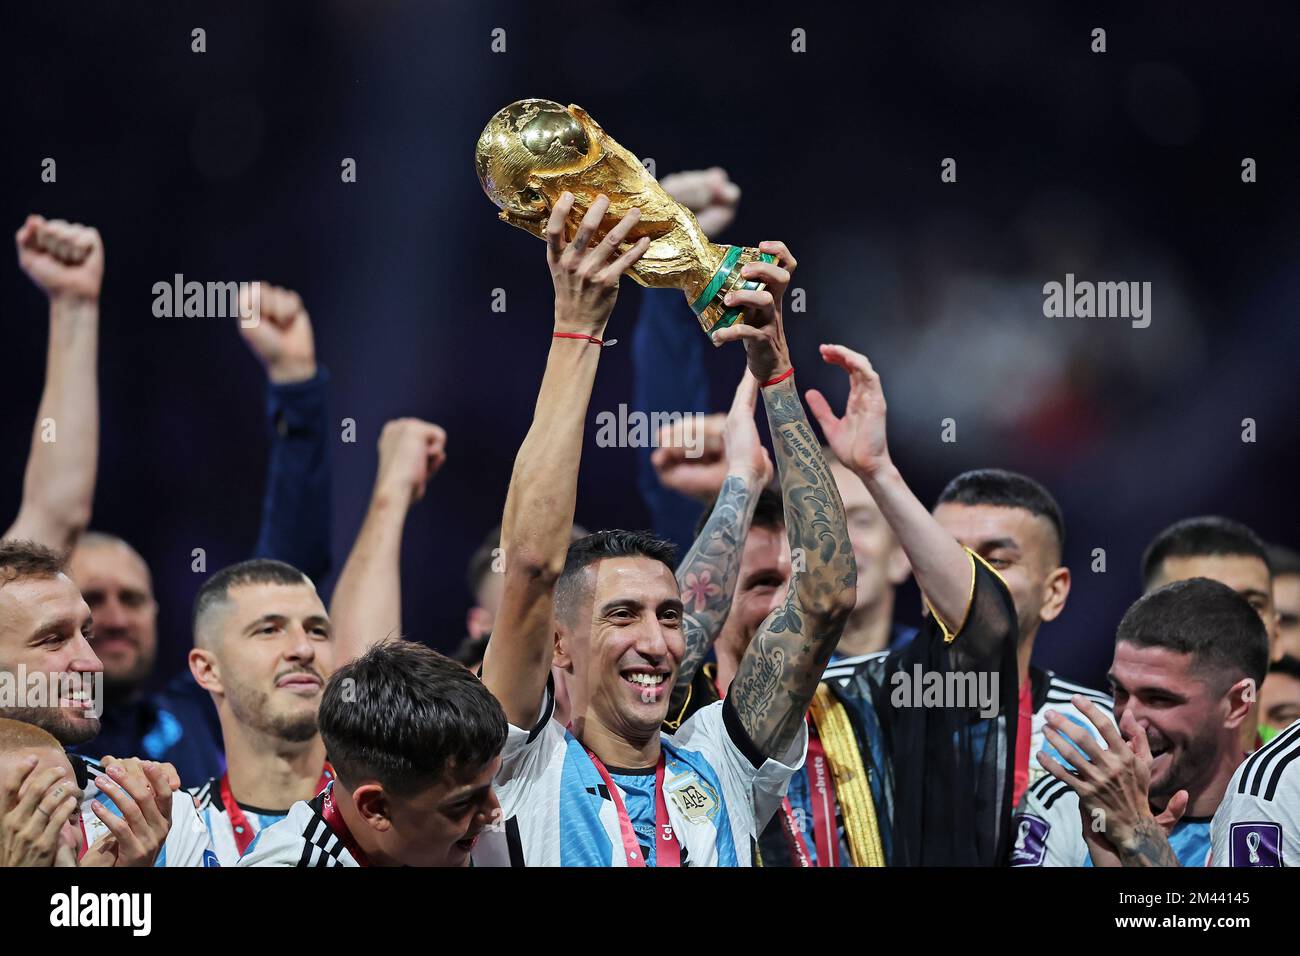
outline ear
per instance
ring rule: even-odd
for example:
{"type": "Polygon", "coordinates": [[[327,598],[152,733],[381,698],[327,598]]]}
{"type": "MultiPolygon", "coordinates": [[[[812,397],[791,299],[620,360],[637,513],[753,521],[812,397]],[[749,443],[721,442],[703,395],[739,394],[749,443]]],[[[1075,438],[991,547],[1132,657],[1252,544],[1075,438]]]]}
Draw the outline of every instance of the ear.
{"type": "Polygon", "coordinates": [[[1235,729],[1243,727],[1253,710],[1258,697],[1258,688],[1253,678],[1243,678],[1232,684],[1223,697],[1227,706],[1227,711],[1224,723],[1225,728],[1235,729]]]}
{"type": "Polygon", "coordinates": [[[911,574],[911,566],[900,544],[895,539],[889,550],[886,560],[888,582],[895,587],[901,586],[911,574]]]}
{"type": "Polygon", "coordinates": [[[556,667],[568,674],[573,674],[575,667],[574,660],[569,647],[570,638],[567,629],[557,623],[554,634],[554,648],[552,664],[556,667]]]}
{"type": "Polygon", "coordinates": [[[379,783],[365,783],[352,791],[351,797],[360,815],[371,828],[379,832],[385,832],[391,828],[391,813],[388,799],[379,783]]]}
{"type": "Polygon", "coordinates": [[[190,670],[197,684],[205,690],[211,693],[224,693],[224,689],[221,681],[219,664],[213,652],[197,648],[190,650],[187,658],[190,670]]]}
{"type": "Polygon", "coordinates": [[[466,624],[467,634],[474,639],[481,639],[490,635],[493,623],[493,615],[487,609],[480,606],[474,606],[469,609],[466,616],[466,624]]]}
{"type": "Polygon", "coordinates": [[[1044,599],[1039,618],[1045,623],[1055,620],[1063,610],[1070,590],[1071,582],[1071,577],[1069,569],[1064,567],[1058,567],[1050,573],[1045,582],[1043,594],[1044,599]]]}

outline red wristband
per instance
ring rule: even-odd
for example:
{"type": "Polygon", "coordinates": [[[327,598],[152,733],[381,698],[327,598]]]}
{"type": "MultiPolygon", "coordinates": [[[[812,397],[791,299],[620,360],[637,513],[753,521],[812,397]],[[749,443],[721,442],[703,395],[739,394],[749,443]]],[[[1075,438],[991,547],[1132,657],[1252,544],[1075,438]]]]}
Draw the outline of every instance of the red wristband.
{"type": "Polygon", "coordinates": [[[592,344],[596,344],[602,346],[606,344],[603,340],[592,336],[578,333],[553,333],[553,338],[563,338],[584,340],[592,344]]]}
{"type": "Polygon", "coordinates": [[[761,384],[763,388],[778,384],[793,375],[794,371],[793,365],[786,372],[761,384]]]}

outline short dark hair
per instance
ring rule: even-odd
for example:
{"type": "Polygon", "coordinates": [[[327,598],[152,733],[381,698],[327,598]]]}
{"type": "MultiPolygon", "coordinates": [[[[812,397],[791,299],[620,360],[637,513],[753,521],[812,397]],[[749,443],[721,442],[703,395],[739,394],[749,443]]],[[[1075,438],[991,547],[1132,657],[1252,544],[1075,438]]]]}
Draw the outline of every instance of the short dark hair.
{"type": "Polygon", "coordinates": [[[1271,572],[1274,577],[1300,575],[1300,553],[1286,546],[1278,544],[1271,544],[1266,546],[1266,553],[1271,572]]]}
{"type": "Polygon", "coordinates": [[[1286,655],[1281,658],[1270,663],[1268,674],[1279,673],[1300,680],[1300,659],[1290,655],[1286,655]]]}
{"type": "MultiPolygon", "coordinates": [[[[784,501],[780,492],[769,486],[760,491],[750,526],[772,530],[783,530],[785,526],[784,501]]],[[[694,533],[697,538],[707,523],[717,502],[716,494],[704,509],[695,525],[694,533]]]]}
{"type": "Polygon", "coordinates": [[[1269,665],[1269,638],[1261,618],[1247,600],[1222,583],[1205,578],[1191,578],[1163,586],[1139,598],[1126,612],[1117,629],[1116,643],[1126,642],[1141,647],[1161,647],[1192,656],[1195,669],[1215,673],[1224,688],[1242,677],[1254,678],[1257,685],[1263,681],[1269,665]]]}
{"type": "Polygon", "coordinates": [[[349,787],[371,777],[399,796],[409,796],[460,772],[478,770],[496,757],[505,744],[508,726],[502,706],[480,680],[463,666],[423,645],[401,640],[387,640],[337,670],[327,682],[319,710],[319,728],[328,756],[340,780],[349,787]]]}
{"type": "Polygon", "coordinates": [[[213,574],[201,587],[195,600],[192,622],[193,632],[197,636],[201,619],[217,604],[227,600],[230,590],[236,587],[258,584],[270,584],[293,586],[312,583],[304,573],[288,563],[271,559],[251,559],[227,567],[213,574]]]}
{"type": "Polygon", "coordinates": [[[1063,514],[1057,501],[1043,485],[1026,475],[1001,469],[987,468],[963,472],[951,480],[941,492],[935,506],[950,503],[972,506],[985,505],[1020,509],[1047,520],[1054,529],[1058,547],[1058,560],[1064,551],[1065,529],[1063,514]]]}
{"type": "Polygon", "coordinates": [[[670,542],[657,537],[648,531],[604,530],[589,534],[573,542],[568,549],[565,565],[556,585],[554,603],[557,615],[566,621],[582,600],[582,572],[592,564],[607,558],[632,557],[643,557],[663,563],[670,571],[675,573],[675,546],[670,542]]]}
{"type": "Polygon", "coordinates": [[[0,586],[23,578],[48,578],[57,576],[65,571],[67,557],[39,543],[31,540],[7,539],[0,542],[0,586]]]}
{"type": "Polygon", "coordinates": [[[1143,586],[1148,589],[1156,579],[1165,560],[1172,557],[1251,556],[1259,558],[1272,572],[1265,546],[1257,534],[1245,525],[1222,516],[1197,516],[1178,521],[1161,531],[1144,550],[1141,567],[1143,586]]]}

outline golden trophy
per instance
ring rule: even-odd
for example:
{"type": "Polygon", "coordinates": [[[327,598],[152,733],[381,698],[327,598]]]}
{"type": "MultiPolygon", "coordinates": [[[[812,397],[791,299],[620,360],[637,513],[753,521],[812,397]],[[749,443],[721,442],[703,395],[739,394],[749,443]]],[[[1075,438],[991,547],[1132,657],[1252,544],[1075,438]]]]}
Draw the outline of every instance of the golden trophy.
{"type": "Polygon", "coordinates": [[[761,290],[764,284],[739,276],[744,264],[755,261],[773,262],[775,257],[750,247],[714,244],[705,236],[693,214],[667,194],[636,157],[614,140],[581,107],[540,99],[523,99],[502,109],[488,122],[477,143],[475,160],[479,180],[488,197],[500,208],[499,218],[542,239],[553,207],[566,190],[575,196],[568,223],[570,238],[597,195],[605,194],[611,203],[594,240],[598,241],[634,206],[642,216],[621,247],[622,252],[643,236],[651,238],[646,254],[628,271],[644,287],[681,289],[706,334],[731,325],[743,316],[741,307],[726,307],[722,301],[731,290],[761,290]]]}

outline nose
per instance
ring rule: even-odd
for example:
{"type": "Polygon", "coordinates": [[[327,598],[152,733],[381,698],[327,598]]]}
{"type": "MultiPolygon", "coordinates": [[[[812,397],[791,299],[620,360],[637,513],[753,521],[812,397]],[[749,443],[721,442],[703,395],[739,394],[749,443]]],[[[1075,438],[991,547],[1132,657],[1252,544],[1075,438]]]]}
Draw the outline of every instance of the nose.
{"type": "Polygon", "coordinates": [[[84,635],[80,635],[69,645],[73,654],[68,669],[74,673],[93,673],[102,672],[104,668],[102,662],[93,649],[89,640],[84,635]]]}
{"type": "Polygon", "coordinates": [[[122,602],[115,596],[108,594],[94,611],[94,617],[96,629],[101,632],[108,631],[123,631],[128,627],[129,619],[122,602]]]}
{"type": "Polygon", "coordinates": [[[287,660],[302,663],[309,663],[315,659],[315,647],[303,625],[298,624],[289,631],[289,645],[286,649],[284,655],[287,660]]]}

